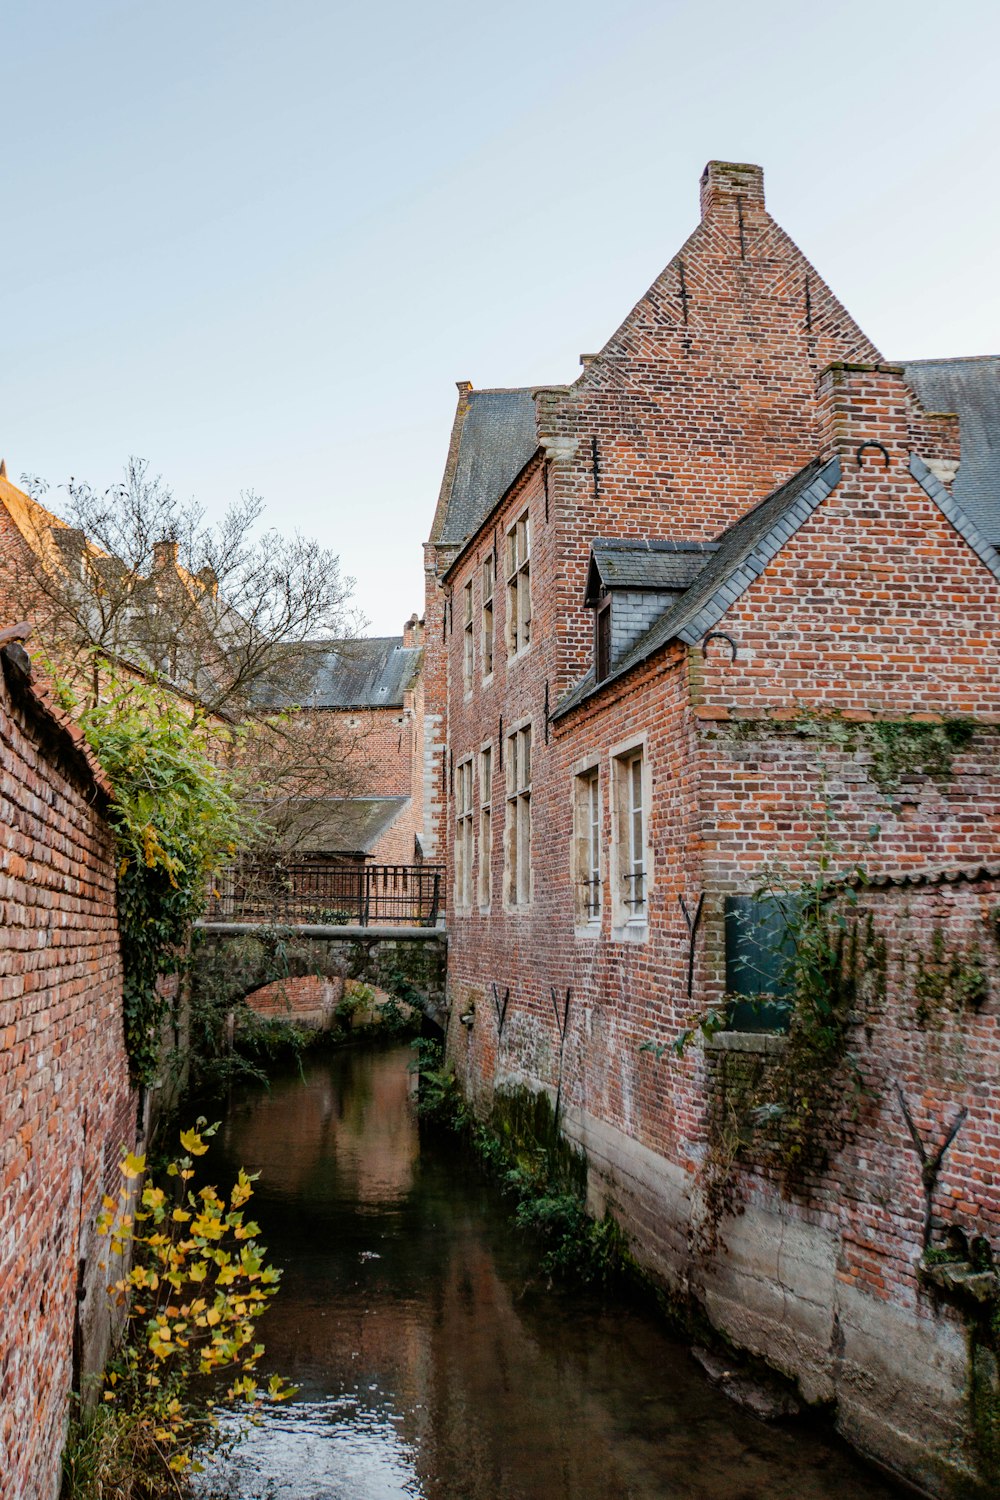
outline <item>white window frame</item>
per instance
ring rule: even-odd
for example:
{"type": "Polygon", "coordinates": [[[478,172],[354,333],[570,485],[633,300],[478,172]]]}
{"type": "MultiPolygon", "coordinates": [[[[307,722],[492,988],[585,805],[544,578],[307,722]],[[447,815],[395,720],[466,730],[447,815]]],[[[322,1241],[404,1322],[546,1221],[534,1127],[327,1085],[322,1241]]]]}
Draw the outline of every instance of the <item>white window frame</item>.
{"type": "Polygon", "coordinates": [[[481,654],[483,681],[487,682],[492,678],[495,659],[495,607],[494,603],[496,586],[496,551],[492,548],[483,561],[481,573],[482,586],[481,621],[481,654]]]}
{"type": "Polygon", "coordinates": [[[492,901],[492,804],[493,748],[491,742],[481,747],[479,754],[479,859],[477,879],[478,903],[481,911],[489,912],[492,901]]]}
{"type": "Polygon", "coordinates": [[[473,818],[473,759],[470,755],[455,765],[455,901],[456,911],[469,911],[472,905],[474,845],[473,818]]]}
{"type": "Polygon", "coordinates": [[[511,910],[522,909],[530,905],[533,892],[531,849],[531,814],[532,726],[529,720],[509,732],[506,737],[504,767],[505,776],[505,905],[511,910]]]}
{"type": "Polygon", "coordinates": [[[472,694],[475,668],[474,657],[473,592],[473,583],[470,579],[463,587],[463,687],[466,697],[472,694]]]}
{"type": "Polygon", "coordinates": [[[507,531],[505,540],[506,612],[506,645],[509,658],[519,657],[528,650],[531,640],[531,598],[530,577],[531,555],[531,531],[529,510],[525,509],[507,531]]]}
{"type": "Polygon", "coordinates": [[[650,900],[653,881],[653,868],[649,829],[650,825],[651,787],[647,745],[644,737],[614,749],[611,755],[611,787],[613,823],[612,844],[611,894],[612,924],[615,935],[626,940],[643,939],[648,933],[650,900]]]}
{"type": "Polygon", "coordinates": [[[578,768],[573,777],[573,845],[571,865],[574,877],[574,909],[575,927],[579,933],[593,936],[600,931],[605,903],[602,870],[603,840],[602,836],[603,802],[599,764],[591,762],[578,768]]]}

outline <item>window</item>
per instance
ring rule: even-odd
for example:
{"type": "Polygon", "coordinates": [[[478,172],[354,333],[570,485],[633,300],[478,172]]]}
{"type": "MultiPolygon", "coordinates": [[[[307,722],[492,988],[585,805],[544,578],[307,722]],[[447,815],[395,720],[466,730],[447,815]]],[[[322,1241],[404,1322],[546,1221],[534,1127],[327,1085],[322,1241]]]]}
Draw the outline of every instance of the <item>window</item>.
{"type": "Polygon", "coordinates": [[[531,898],[531,725],[513,731],[507,738],[506,769],[506,900],[510,906],[528,905],[531,898]]]}
{"type": "Polygon", "coordinates": [[[488,678],[493,672],[494,656],[494,610],[493,605],[496,569],[496,554],[492,550],[483,562],[482,569],[482,670],[484,678],[488,678]]]}
{"type": "Polygon", "coordinates": [[[600,838],[601,810],[599,772],[595,767],[575,777],[574,819],[575,825],[574,863],[575,869],[575,908],[577,925],[600,924],[602,908],[602,888],[600,868],[600,838]]]}
{"type": "Polygon", "coordinates": [[[644,924],[647,918],[649,874],[646,863],[646,816],[643,791],[644,759],[642,749],[635,749],[617,757],[614,762],[616,817],[617,872],[617,889],[615,893],[616,925],[644,924]]]}
{"type": "Polygon", "coordinates": [[[473,613],[473,584],[471,580],[463,588],[463,680],[465,693],[471,692],[473,684],[474,666],[473,613]]]}
{"type": "Polygon", "coordinates": [[[491,813],[492,791],[492,750],[488,747],[480,751],[480,822],[478,888],[478,901],[481,908],[490,907],[492,894],[492,822],[491,813]]]}
{"type": "Polygon", "coordinates": [[[611,599],[609,596],[597,610],[595,616],[595,651],[596,681],[601,682],[608,676],[611,668],[611,599]]]}
{"type": "Polygon", "coordinates": [[[529,646],[531,627],[530,574],[530,533],[528,512],[524,512],[507,534],[507,647],[509,655],[513,656],[529,646]]]}
{"type": "Polygon", "coordinates": [[[794,989],[795,927],[802,923],[804,906],[802,897],[790,893],[779,896],[726,895],[724,902],[726,989],[730,998],[727,1025],[731,1031],[788,1031],[794,989]]]}
{"type": "Polygon", "coordinates": [[[473,833],[472,800],[473,763],[471,757],[456,766],[455,807],[455,898],[457,908],[469,908],[472,902],[473,833]]]}

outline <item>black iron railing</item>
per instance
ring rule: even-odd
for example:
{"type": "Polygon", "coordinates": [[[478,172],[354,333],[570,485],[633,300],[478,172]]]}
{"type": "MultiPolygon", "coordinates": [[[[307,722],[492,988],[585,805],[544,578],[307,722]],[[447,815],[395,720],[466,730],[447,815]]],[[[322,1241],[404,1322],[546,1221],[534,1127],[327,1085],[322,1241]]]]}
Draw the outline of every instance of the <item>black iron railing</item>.
{"type": "Polygon", "coordinates": [[[205,916],[207,921],[264,922],[280,925],[340,925],[435,926],[444,915],[444,865],[368,865],[307,861],[297,863],[285,862],[226,871],[217,878],[205,916]]]}

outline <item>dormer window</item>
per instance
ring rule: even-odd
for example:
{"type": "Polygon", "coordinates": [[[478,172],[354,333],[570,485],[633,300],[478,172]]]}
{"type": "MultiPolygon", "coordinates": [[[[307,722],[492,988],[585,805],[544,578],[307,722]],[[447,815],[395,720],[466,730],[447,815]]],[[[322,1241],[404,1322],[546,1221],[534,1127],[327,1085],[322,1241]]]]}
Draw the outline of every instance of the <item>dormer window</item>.
{"type": "Polygon", "coordinates": [[[715,543],[685,542],[640,539],[596,540],[592,545],[584,605],[594,610],[594,667],[596,682],[601,682],[613,672],[636,643],[658,622],[687,591],[718,547],[715,543]]]}
{"type": "Polygon", "coordinates": [[[611,608],[612,602],[610,594],[606,596],[595,609],[595,664],[596,680],[600,683],[611,671],[611,629],[612,623],[611,608]]]}

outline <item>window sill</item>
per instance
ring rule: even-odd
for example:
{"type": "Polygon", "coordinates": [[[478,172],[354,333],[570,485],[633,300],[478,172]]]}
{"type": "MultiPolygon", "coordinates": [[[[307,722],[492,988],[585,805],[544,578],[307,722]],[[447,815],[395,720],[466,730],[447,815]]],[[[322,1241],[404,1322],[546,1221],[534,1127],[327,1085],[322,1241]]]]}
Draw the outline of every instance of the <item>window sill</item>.
{"type": "Polygon", "coordinates": [[[649,925],[647,920],[639,921],[635,920],[612,926],[612,940],[624,943],[645,943],[649,937],[649,925]]]}
{"type": "Polygon", "coordinates": [[[481,678],[481,688],[486,689],[492,686],[494,678],[494,674],[492,671],[490,674],[481,678]]]}
{"type": "Polygon", "coordinates": [[[517,663],[521,662],[531,654],[531,643],[514,653],[508,652],[507,659],[507,663],[508,667],[512,666],[517,663]]]}
{"type": "Polygon", "coordinates": [[[787,1045],[786,1035],[763,1032],[721,1031],[705,1040],[705,1051],[744,1053],[764,1055],[782,1053],[787,1045]]]}

